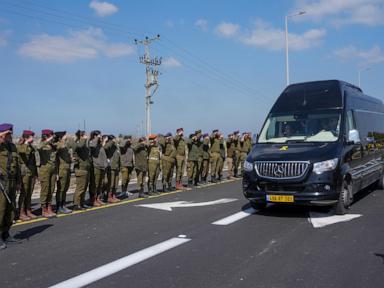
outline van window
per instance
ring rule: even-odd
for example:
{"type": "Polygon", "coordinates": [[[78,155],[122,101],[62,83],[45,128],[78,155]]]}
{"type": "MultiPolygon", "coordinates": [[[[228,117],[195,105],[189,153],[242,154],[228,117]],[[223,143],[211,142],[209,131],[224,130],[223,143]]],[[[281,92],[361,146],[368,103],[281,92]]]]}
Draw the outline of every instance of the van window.
{"type": "Polygon", "coordinates": [[[319,110],[296,112],[291,112],[275,114],[271,113],[267,119],[260,135],[258,143],[285,143],[289,141],[302,142],[333,142],[338,140],[340,128],[341,109],[328,109],[326,110],[319,110]]]}
{"type": "Polygon", "coordinates": [[[347,135],[350,130],[352,130],[356,129],[354,120],[352,111],[350,110],[348,111],[347,111],[346,128],[347,135]]]}
{"type": "Polygon", "coordinates": [[[383,113],[367,111],[363,110],[354,110],[355,119],[361,138],[362,143],[367,144],[365,143],[372,142],[384,144],[384,115],[383,113]]]}

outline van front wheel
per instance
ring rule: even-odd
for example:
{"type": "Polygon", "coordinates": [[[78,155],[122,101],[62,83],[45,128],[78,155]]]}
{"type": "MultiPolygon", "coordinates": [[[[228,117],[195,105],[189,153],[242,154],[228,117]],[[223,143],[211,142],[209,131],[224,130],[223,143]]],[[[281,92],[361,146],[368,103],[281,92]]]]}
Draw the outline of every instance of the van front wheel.
{"type": "Polygon", "coordinates": [[[256,210],[262,210],[266,208],[267,207],[267,203],[263,202],[260,202],[250,201],[250,206],[256,210]]]}
{"type": "Polygon", "coordinates": [[[335,205],[334,208],[334,213],[337,215],[343,215],[348,213],[351,204],[353,199],[351,188],[351,184],[350,186],[346,181],[344,181],[340,192],[338,201],[335,205]]]}

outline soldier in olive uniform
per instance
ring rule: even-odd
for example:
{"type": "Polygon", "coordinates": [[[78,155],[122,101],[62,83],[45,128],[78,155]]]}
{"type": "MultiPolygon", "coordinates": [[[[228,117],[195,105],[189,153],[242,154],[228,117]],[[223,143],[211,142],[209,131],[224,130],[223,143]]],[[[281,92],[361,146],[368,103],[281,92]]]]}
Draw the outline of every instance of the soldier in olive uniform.
{"type": "Polygon", "coordinates": [[[33,146],[33,142],[35,133],[29,130],[24,130],[21,138],[17,147],[20,159],[21,180],[21,187],[20,194],[18,202],[19,212],[19,219],[23,221],[28,221],[28,220],[37,218],[37,216],[32,213],[31,208],[31,201],[32,195],[37,177],[36,155],[35,157],[36,150],[33,146]]]}
{"type": "Polygon", "coordinates": [[[69,141],[67,141],[67,135],[66,130],[62,132],[55,132],[55,136],[57,141],[58,141],[57,146],[58,170],[58,179],[57,184],[56,201],[57,205],[56,208],[58,214],[68,214],[73,211],[66,207],[66,198],[67,192],[69,188],[71,175],[71,171],[72,157],[70,153],[69,141]]]}
{"type": "Polygon", "coordinates": [[[217,173],[218,177],[218,181],[221,181],[222,179],[224,164],[226,157],[226,151],[225,147],[224,138],[222,134],[219,135],[220,145],[220,157],[218,163],[218,171],[217,173]]]}
{"type": "Polygon", "coordinates": [[[74,165],[76,180],[76,187],[74,196],[73,200],[74,204],[74,210],[82,210],[90,207],[85,204],[85,195],[89,183],[91,164],[90,150],[87,144],[87,140],[88,138],[85,132],[78,130],[76,133],[76,140],[73,149],[74,161],[74,165]]]}
{"type": "Polygon", "coordinates": [[[109,161],[109,167],[107,176],[108,178],[107,192],[108,194],[108,203],[115,203],[120,201],[116,196],[119,181],[120,165],[120,151],[116,142],[116,138],[112,135],[108,135],[108,142],[105,146],[107,157],[109,161]]]}
{"type": "Polygon", "coordinates": [[[235,147],[234,138],[232,132],[230,135],[229,133],[227,140],[226,139],[227,156],[226,160],[227,162],[227,166],[228,174],[227,178],[230,179],[232,179],[234,175],[234,165],[235,147]]]}
{"type": "Polygon", "coordinates": [[[243,166],[247,156],[250,151],[252,146],[251,141],[251,139],[247,132],[244,132],[240,140],[240,161],[239,165],[241,169],[241,174],[243,171],[243,166]]]}
{"type": "Polygon", "coordinates": [[[186,157],[186,144],[185,140],[183,136],[184,132],[183,128],[179,128],[178,127],[176,136],[174,138],[174,143],[176,150],[176,189],[180,190],[183,189],[182,180],[184,173],[186,157]]]}
{"type": "Polygon", "coordinates": [[[0,181],[5,191],[0,191],[0,231],[1,235],[0,240],[0,250],[7,248],[6,242],[19,242],[15,239],[8,233],[11,227],[15,216],[14,210],[16,197],[16,191],[19,190],[21,181],[20,170],[19,157],[16,146],[12,142],[13,125],[5,123],[0,125],[0,181]]]}
{"type": "Polygon", "coordinates": [[[42,211],[42,216],[49,218],[57,216],[53,211],[51,201],[52,203],[52,198],[55,188],[56,179],[57,175],[57,141],[56,143],[53,131],[49,129],[42,130],[41,142],[38,148],[40,158],[40,162],[39,179],[41,185],[40,200],[42,211]]]}
{"type": "Polygon", "coordinates": [[[173,142],[172,135],[170,132],[165,135],[165,137],[159,137],[159,143],[161,147],[162,151],[161,166],[162,174],[162,178],[163,192],[169,192],[174,190],[172,186],[173,167],[174,167],[176,160],[176,149],[173,142]]]}
{"type": "Polygon", "coordinates": [[[188,186],[190,187],[194,185],[197,185],[196,178],[197,180],[198,166],[198,162],[200,150],[198,144],[198,140],[196,136],[197,135],[191,134],[188,140],[187,139],[188,155],[187,167],[188,173],[188,186]]]}
{"type": "Polygon", "coordinates": [[[201,178],[202,171],[203,155],[203,141],[201,140],[202,136],[202,130],[197,130],[196,129],[195,134],[197,140],[198,152],[199,150],[198,157],[198,166],[195,181],[195,185],[199,185],[201,178]]]}
{"type": "Polygon", "coordinates": [[[132,148],[133,148],[135,157],[135,167],[137,178],[137,182],[139,190],[139,197],[142,198],[147,198],[148,194],[144,192],[145,183],[145,179],[148,169],[148,149],[145,137],[141,137],[138,142],[139,143],[134,144],[132,148]]]}
{"type": "Polygon", "coordinates": [[[238,173],[240,162],[241,145],[239,137],[239,131],[234,131],[233,134],[233,140],[234,150],[233,157],[234,177],[238,177],[238,173]]]}
{"type": "Polygon", "coordinates": [[[108,162],[106,154],[104,147],[108,139],[106,136],[102,139],[100,131],[96,130],[91,132],[91,138],[89,144],[90,149],[92,158],[93,170],[91,176],[90,190],[92,190],[91,195],[91,205],[96,206],[100,206],[105,204],[103,201],[103,183],[105,176],[105,171],[108,166],[108,162]]]}
{"type": "Polygon", "coordinates": [[[213,130],[211,135],[210,137],[210,141],[211,147],[210,145],[210,150],[211,176],[211,182],[215,183],[218,177],[219,164],[220,158],[220,141],[219,137],[220,137],[218,129],[214,129],[216,130],[213,130]]]}
{"type": "Polygon", "coordinates": [[[122,185],[121,183],[122,194],[125,196],[130,196],[133,194],[127,191],[128,187],[134,168],[134,152],[131,146],[132,146],[132,136],[128,135],[124,137],[123,141],[120,146],[120,151],[121,167],[122,185]]]}
{"type": "Polygon", "coordinates": [[[148,159],[148,187],[149,195],[153,195],[157,194],[157,190],[156,186],[158,177],[160,173],[160,165],[161,153],[157,140],[157,135],[151,134],[153,135],[149,135],[148,159]]]}
{"type": "Polygon", "coordinates": [[[202,170],[201,174],[203,183],[206,183],[209,172],[210,154],[210,142],[209,133],[208,135],[207,133],[203,135],[203,146],[202,144],[203,155],[202,170]]]}

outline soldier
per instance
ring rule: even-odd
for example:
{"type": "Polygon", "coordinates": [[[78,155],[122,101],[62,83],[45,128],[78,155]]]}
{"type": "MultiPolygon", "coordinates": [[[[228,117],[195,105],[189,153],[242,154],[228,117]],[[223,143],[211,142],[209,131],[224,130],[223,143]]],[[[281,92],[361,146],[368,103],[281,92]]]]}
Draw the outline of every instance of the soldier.
{"type": "Polygon", "coordinates": [[[19,155],[20,160],[21,180],[21,187],[19,199],[18,203],[19,211],[19,220],[25,221],[37,218],[37,216],[32,213],[31,208],[31,199],[38,173],[36,163],[36,157],[35,155],[36,151],[33,146],[33,142],[35,133],[29,130],[24,130],[21,138],[17,147],[19,155]]]}
{"type": "Polygon", "coordinates": [[[88,138],[85,132],[78,130],[76,133],[76,139],[73,150],[74,154],[74,165],[76,180],[76,187],[74,196],[73,200],[74,204],[74,210],[83,210],[90,207],[85,204],[85,194],[89,183],[91,164],[90,150],[87,144],[87,140],[88,138]]]}
{"type": "Polygon", "coordinates": [[[16,192],[20,187],[21,178],[20,173],[19,158],[16,147],[12,142],[13,125],[5,123],[0,125],[0,180],[1,184],[0,197],[0,231],[1,235],[0,240],[0,250],[4,249],[7,247],[6,243],[15,242],[19,242],[10,235],[9,231],[12,225],[15,215],[15,204],[16,192]]]}
{"type": "Polygon", "coordinates": [[[238,178],[238,172],[239,168],[240,160],[241,144],[239,138],[239,131],[234,131],[233,134],[234,153],[233,156],[234,175],[234,177],[238,178]]]}
{"type": "Polygon", "coordinates": [[[250,151],[252,146],[251,141],[250,135],[246,132],[244,132],[240,140],[240,163],[241,173],[243,173],[243,166],[247,156],[250,151]]]}
{"type": "Polygon", "coordinates": [[[67,139],[67,134],[65,130],[61,132],[55,132],[56,141],[58,141],[57,146],[58,170],[57,190],[56,195],[56,213],[64,214],[68,214],[73,211],[66,207],[66,195],[69,188],[71,175],[71,169],[72,159],[69,149],[69,145],[67,139]]]}
{"type": "Polygon", "coordinates": [[[169,131],[165,136],[166,137],[159,137],[159,143],[161,147],[162,151],[161,166],[162,174],[162,178],[163,192],[169,192],[175,190],[172,186],[173,167],[174,167],[176,160],[176,149],[173,142],[172,135],[169,131]]]}
{"type": "Polygon", "coordinates": [[[100,131],[96,130],[91,132],[91,140],[89,141],[89,145],[91,153],[93,166],[93,174],[91,174],[91,178],[90,191],[92,188],[91,197],[91,205],[96,206],[106,205],[105,204],[102,199],[103,197],[102,192],[103,194],[103,183],[105,176],[105,171],[108,165],[107,157],[105,151],[104,147],[108,139],[106,136],[102,139],[100,131]]]}
{"type": "Polygon", "coordinates": [[[198,144],[198,140],[196,136],[197,135],[191,134],[188,140],[187,139],[188,155],[187,169],[188,171],[188,186],[190,187],[197,184],[198,162],[199,153],[200,153],[198,144]]]}
{"type": "Polygon", "coordinates": [[[134,152],[131,146],[132,144],[132,136],[128,135],[124,137],[123,141],[120,146],[120,151],[121,155],[120,156],[121,162],[122,188],[121,186],[122,192],[123,196],[129,196],[133,195],[133,194],[127,191],[128,187],[134,167],[134,152]]]}
{"type": "Polygon", "coordinates": [[[107,173],[108,183],[107,187],[108,199],[108,203],[115,203],[121,201],[116,197],[117,189],[119,181],[120,165],[120,151],[117,145],[115,135],[108,135],[108,142],[105,146],[105,149],[109,163],[109,168],[107,173]]]}
{"type": "Polygon", "coordinates": [[[228,174],[227,178],[230,179],[232,179],[234,175],[234,166],[235,148],[234,137],[232,133],[230,134],[229,134],[226,142],[227,152],[227,166],[228,174]]]}
{"type": "Polygon", "coordinates": [[[209,134],[207,133],[203,135],[203,143],[202,147],[203,151],[202,173],[202,179],[203,183],[207,183],[207,179],[209,172],[210,154],[210,141],[209,134]]]}
{"type": "Polygon", "coordinates": [[[155,195],[157,194],[157,190],[156,186],[158,177],[160,172],[160,164],[161,154],[160,149],[158,145],[157,139],[157,135],[151,134],[149,137],[148,158],[148,187],[149,195],[155,195]]]}
{"type": "Polygon", "coordinates": [[[54,132],[49,129],[42,130],[41,142],[38,148],[40,158],[40,162],[39,179],[41,185],[40,200],[42,211],[42,216],[49,218],[56,217],[56,215],[52,209],[52,196],[54,192],[55,188],[55,184],[57,175],[57,142],[55,142],[54,132]]]}
{"type": "Polygon", "coordinates": [[[132,147],[134,151],[135,159],[135,167],[137,178],[137,182],[139,190],[139,197],[142,198],[147,198],[148,194],[144,191],[145,178],[148,170],[148,149],[145,137],[141,137],[138,142],[132,147]]]}
{"type": "Polygon", "coordinates": [[[183,136],[184,132],[183,128],[179,128],[178,127],[176,136],[174,138],[174,143],[176,150],[176,189],[181,190],[183,189],[182,180],[182,178],[184,174],[185,165],[186,153],[186,144],[185,140],[183,136]]]}
{"type": "Polygon", "coordinates": [[[198,164],[195,182],[195,186],[196,184],[198,186],[201,179],[202,170],[203,156],[204,152],[203,151],[203,142],[201,141],[202,135],[202,130],[197,130],[196,129],[195,134],[197,140],[198,152],[198,164]]]}
{"type": "Polygon", "coordinates": [[[210,142],[211,146],[210,149],[210,153],[211,159],[210,157],[211,167],[211,182],[215,183],[218,175],[219,164],[220,158],[220,141],[219,137],[220,137],[219,131],[220,130],[217,129],[213,130],[211,135],[210,138],[210,142]]]}
{"type": "Polygon", "coordinates": [[[218,164],[218,171],[217,173],[218,177],[218,181],[221,181],[222,179],[222,174],[225,160],[226,156],[226,151],[225,147],[224,138],[222,134],[219,135],[220,145],[220,156],[217,166],[218,164]]]}

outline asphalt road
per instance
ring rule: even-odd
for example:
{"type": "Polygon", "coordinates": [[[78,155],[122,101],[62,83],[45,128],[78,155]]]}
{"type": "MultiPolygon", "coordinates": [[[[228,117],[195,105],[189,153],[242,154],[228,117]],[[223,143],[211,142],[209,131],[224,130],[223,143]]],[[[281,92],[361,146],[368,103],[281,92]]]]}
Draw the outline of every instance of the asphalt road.
{"type": "Polygon", "coordinates": [[[15,244],[0,252],[0,287],[48,287],[61,283],[62,287],[75,287],[87,282],[88,287],[184,287],[380,287],[384,287],[384,191],[364,191],[350,211],[357,217],[349,221],[338,223],[315,229],[309,218],[317,213],[326,213],[326,209],[273,205],[262,211],[252,211],[241,194],[241,181],[235,181],[142,200],[133,200],[114,206],[58,218],[13,227],[13,233],[23,240],[21,244],[15,244]],[[170,205],[158,205],[161,209],[139,206],[143,205],[174,202],[172,211],[162,210],[169,209],[170,205]],[[101,266],[99,270],[83,274],[101,266]],[[217,225],[211,223],[229,224],[217,225]]]}

